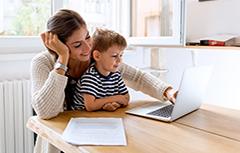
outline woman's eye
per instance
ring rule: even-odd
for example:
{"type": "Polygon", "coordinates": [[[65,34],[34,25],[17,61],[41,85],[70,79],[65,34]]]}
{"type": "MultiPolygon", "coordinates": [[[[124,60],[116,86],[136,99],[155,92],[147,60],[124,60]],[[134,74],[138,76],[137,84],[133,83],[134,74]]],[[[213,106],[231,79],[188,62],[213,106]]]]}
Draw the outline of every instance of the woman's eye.
{"type": "Polygon", "coordinates": [[[86,38],[86,40],[90,38],[90,36],[89,34],[86,38]]]}
{"type": "Polygon", "coordinates": [[[73,47],[78,48],[82,45],[80,44],[73,47]]]}

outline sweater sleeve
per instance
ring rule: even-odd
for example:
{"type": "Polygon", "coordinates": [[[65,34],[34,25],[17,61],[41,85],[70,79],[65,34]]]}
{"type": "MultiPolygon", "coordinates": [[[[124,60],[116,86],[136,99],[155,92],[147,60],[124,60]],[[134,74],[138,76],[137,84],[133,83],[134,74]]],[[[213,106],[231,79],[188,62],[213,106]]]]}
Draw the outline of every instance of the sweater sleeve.
{"type": "Polygon", "coordinates": [[[67,84],[67,77],[59,74],[54,71],[53,70],[54,61],[50,61],[52,60],[46,56],[43,55],[45,54],[42,54],[38,55],[32,59],[31,68],[31,72],[32,94],[32,105],[39,118],[45,119],[49,119],[56,116],[61,112],[63,111],[63,105],[65,97],[65,93],[64,91],[67,84]]]}
{"type": "Polygon", "coordinates": [[[127,86],[137,91],[140,91],[146,94],[162,101],[164,101],[164,97],[163,94],[168,87],[171,85],[167,84],[158,78],[148,73],[142,71],[138,69],[128,65],[124,63],[122,63],[119,69],[119,70],[122,74],[122,76],[127,86]]]}

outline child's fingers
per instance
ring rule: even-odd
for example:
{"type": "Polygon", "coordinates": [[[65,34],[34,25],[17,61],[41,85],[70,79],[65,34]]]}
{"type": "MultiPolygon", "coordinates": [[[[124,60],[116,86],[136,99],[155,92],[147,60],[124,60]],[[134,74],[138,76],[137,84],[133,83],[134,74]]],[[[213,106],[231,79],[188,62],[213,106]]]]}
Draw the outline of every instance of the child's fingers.
{"type": "Polygon", "coordinates": [[[109,111],[114,111],[115,109],[115,107],[110,103],[108,103],[104,105],[103,108],[104,110],[109,111]]]}
{"type": "Polygon", "coordinates": [[[112,104],[115,108],[119,108],[121,105],[120,104],[116,102],[112,102],[112,104]]]}

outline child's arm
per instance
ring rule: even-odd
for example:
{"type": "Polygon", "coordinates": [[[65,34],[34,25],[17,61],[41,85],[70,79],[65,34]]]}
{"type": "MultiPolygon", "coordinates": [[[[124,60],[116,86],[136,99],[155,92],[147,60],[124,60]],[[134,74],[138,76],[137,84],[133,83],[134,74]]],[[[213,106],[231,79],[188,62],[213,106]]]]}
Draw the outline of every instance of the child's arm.
{"type": "Polygon", "coordinates": [[[125,107],[126,106],[128,105],[130,98],[129,93],[128,93],[124,95],[116,95],[119,96],[117,102],[121,104],[121,105],[125,107]]]}
{"type": "Polygon", "coordinates": [[[118,109],[120,106],[121,108],[121,104],[120,104],[117,102],[113,102],[109,103],[106,103],[102,108],[103,110],[108,111],[114,111],[118,109]]]}
{"type": "Polygon", "coordinates": [[[130,100],[130,96],[128,92],[127,94],[123,95],[124,96],[126,101],[125,102],[126,105],[122,105],[124,106],[127,106],[130,100]]]}
{"type": "Polygon", "coordinates": [[[96,99],[93,95],[84,93],[82,95],[84,99],[84,103],[87,111],[94,111],[102,109],[104,105],[108,103],[117,102],[125,106],[128,104],[129,96],[123,95],[118,95],[106,97],[98,99],[96,99]]]}
{"type": "Polygon", "coordinates": [[[129,94],[127,93],[126,95],[122,95],[120,96],[124,98],[124,101],[122,103],[124,104],[120,104],[120,102],[114,102],[103,104],[105,105],[101,108],[104,110],[109,111],[114,111],[120,107],[122,106],[125,107],[128,105],[129,101],[129,94]]]}

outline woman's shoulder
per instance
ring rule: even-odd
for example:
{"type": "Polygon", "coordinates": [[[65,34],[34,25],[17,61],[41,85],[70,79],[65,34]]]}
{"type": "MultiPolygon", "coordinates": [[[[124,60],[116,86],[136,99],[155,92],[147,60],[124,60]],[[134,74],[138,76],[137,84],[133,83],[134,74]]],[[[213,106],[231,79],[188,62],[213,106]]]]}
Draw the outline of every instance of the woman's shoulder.
{"type": "Polygon", "coordinates": [[[55,59],[53,55],[51,55],[48,51],[45,51],[41,52],[34,56],[32,60],[32,65],[33,63],[43,65],[47,64],[54,65],[55,61],[55,59]]]}

